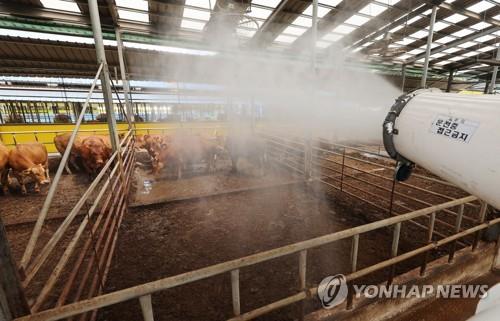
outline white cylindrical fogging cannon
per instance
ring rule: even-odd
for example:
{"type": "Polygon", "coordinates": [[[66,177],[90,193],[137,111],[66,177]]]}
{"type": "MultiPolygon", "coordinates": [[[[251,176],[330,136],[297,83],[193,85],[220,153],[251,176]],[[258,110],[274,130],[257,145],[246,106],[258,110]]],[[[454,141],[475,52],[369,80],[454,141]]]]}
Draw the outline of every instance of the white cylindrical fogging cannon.
{"type": "Polygon", "coordinates": [[[389,155],[397,161],[395,177],[399,180],[406,180],[410,175],[415,163],[487,202],[500,210],[500,97],[492,95],[469,95],[446,93],[434,89],[416,91],[398,98],[385,119],[383,126],[383,135],[384,145],[389,155]]]}

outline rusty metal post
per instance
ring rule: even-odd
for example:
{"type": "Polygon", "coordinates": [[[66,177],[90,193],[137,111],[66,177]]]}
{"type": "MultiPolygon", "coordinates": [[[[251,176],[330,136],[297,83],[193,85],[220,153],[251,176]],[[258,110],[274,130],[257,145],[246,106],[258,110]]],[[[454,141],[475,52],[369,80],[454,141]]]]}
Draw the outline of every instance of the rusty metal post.
{"type": "Polygon", "coordinates": [[[344,176],[345,160],[346,148],[344,145],[343,149],[342,162],[341,175],[340,190],[343,191],[343,184],[344,176]]]}
{"type": "MultiPolygon", "coordinates": [[[[482,201],[481,202],[481,207],[479,213],[478,222],[476,223],[480,224],[484,223],[486,216],[488,205],[486,202],[482,201]]],[[[479,231],[478,231],[475,235],[472,247],[472,251],[474,251],[476,250],[480,240],[483,233],[483,230],[479,231]]]]}
{"type": "MultiPolygon", "coordinates": [[[[307,250],[304,250],[299,252],[299,291],[303,291],[307,290],[306,276],[307,264],[307,250]]],[[[302,300],[300,306],[300,315],[299,317],[301,321],[304,320],[305,312],[305,300],[302,300]]]]}
{"type": "Polygon", "coordinates": [[[307,181],[311,179],[312,169],[312,138],[310,134],[307,134],[307,136],[304,143],[304,179],[307,181]]]}
{"type": "MultiPolygon", "coordinates": [[[[458,214],[456,220],[454,233],[459,233],[460,231],[462,221],[464,210],[464,204],[460,204],[458,214]]],[[[450,249],[448,262],[451,263],[453,262],[457,239],[450,244],[450,249]]]]}
{"type": "MultiPolygon", "coordinates": [[[[393,237],[393,239],[391,251],[391,258],[393,258],[397,256],[398,251],[399,243],[401,228],[402,223],[400,222],[394,226],[393,237]]],[[[391,266],[391,268],[390,275],[388,281],[388,285],[392,284],[393,279],[395,274],[396,264],[395,264],[391,266]]]]}
{"type": "MultiPolygon", "coordinates": [[[[359,244],[359,234],[355,234],[352,239],[351,250],[351,273],[353,273],[357,271],[357,263],[359,244]]],[[[347,310],[351,310],[353,306],[354,289],[351,281],[348,285],[349,287],[348,291],[347,304],[347,310]]]]}
{"type": "MultiPolygon", "coordinates": [[[[430,214],[429,219],[429,224],[427,238],[427,244],[428,244],[432,243],[433,235],[435,224],[436,216],[436,212],[434,212],[430,214]]],[[[428,251],[424,253],[424,257],[420,272],[420,275],[423,276],[425,275],[429,253],[429,251],[428,251]]]]}
{"type": "Polygon", "coordinates": [[[237,269],[231,271],[231,280],[232,298],[233,312],[235,316],[239,316],[241,314],[240,299],[240,291],[239,284],[240,286],[239,277],[239,269],[237,269]]]}
{"type": "Polygon", "coordinates": [[[151,295],[147,295],[145,296],[141,296],[139,299],[144,321],[154,321],[154,317],[152,305],[151,295]]]}
{"type": "Polygon", "coordinates": [[[390,197],[389,214],[391,217],[393,212],[394,196],[395,194],[396,180],[394,176],[392,183],[391,193],[390,197]]]}

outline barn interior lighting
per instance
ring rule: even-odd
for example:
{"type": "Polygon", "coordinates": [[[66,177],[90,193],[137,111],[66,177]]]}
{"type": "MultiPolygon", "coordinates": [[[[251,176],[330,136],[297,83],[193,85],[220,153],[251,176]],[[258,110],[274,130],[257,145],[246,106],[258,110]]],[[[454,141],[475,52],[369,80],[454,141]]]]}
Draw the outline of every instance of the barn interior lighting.
{"type": "Polygon", "coordinates": [[[288,26],[283,32],[283,34],[293,35],[296,36],[300,36],[306,32],[308,30],[305,28],[293,26],[288,26]]]}
{"type": "Polygon", "coordinates": [[[341,0],[320,0],[319,3],[320,4],[326,5],[328,6],[335,7],[343,1],[341,0]]]}
{"type": "Polygon", "coordinates": [[[372,16],[376,16],[387,10],[387,7],[375,3],[371,3],[367,5],[360,10],[359,13],[366,15],[372,16]]]}
{"type": "Polygon", "coordinates": [[[73,1],[53,0],[40,0],[42,4],[45,8],[72,12],[81,13],[81,12],[77,4],[73,1]]]}
{"type": "Polygon", "coordinates": [[[185,3],[186,6],[199,7],[197,8],[211,9],[213,10],[215,6],[216,1],[211,0],[186,0],[185,3]]]}
{"type": "Polygon", "coordinates": [[[463,15],[456,13],[444,19],[444,20],[449,22],[452,23],[457,23],[461,21],[466,19],[467,17],[463,15]]]}
{"type": "Polygon", "coordinates": [[[307,17],[299,16],[292,22],[292,25],[295,25],[309,28],[310,27],[312,26],[312,21],[311,17],[307,17]]]}
{"type": "MultiPolygon", "coordinates": [[[[318,6],[318,18],[323,18],[330,10],[331,9],[322,6],[318,6]]],[[[313,6],[311,3],[303,12],[303,14],[309,16],[313,17],[313,6]]]]}
{"type": "Polygon", "coordinates": [[[276,37],[275,42],[288,43],[293,43],[297,38],[298,37],[286,35],[278,35],[280,36],[276,37]]]}
{"type": "Polygon", "coordinates": [[[480,13],[489,9],[495,6],[496,5],[488,1],[484,1],[484,0],[468,7],[467,8],[467,9],[476,13],[480,13]]]}
{"type": "Polygon", "coordinates": [[[196,21],[184,19],[181,22],[181,28],[186,29],[195,30],[199,31],[203,30],[206,24],[206,22],[196,21]]]}
{"type": "Polygon", "coordinates": [[[364,24],[370,20],[368,17],[355,14],[345,21],[346,24],[352,24],[350,25],[360,26],[364,24]]]}
{"type": "Polygon", "coordinates": [[[116,6],[118,7],[117,11],[120,19],[136,21],[143,22],[149,22],[148,1],[144,0],[115,0],[116,6]],[[127,10],[131,8],[133,10],[127,10]]]}

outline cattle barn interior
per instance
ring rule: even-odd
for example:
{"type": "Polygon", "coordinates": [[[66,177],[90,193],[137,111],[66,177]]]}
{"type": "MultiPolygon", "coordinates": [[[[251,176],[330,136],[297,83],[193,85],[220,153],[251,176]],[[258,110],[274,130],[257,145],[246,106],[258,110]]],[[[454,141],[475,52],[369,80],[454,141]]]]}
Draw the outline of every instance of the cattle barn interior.
{"type": "Polygon", "coordinates": [[[180,320],[185,321],[240,320],[347,320],[438,321],[497,320],[500,309],[500,194],[500,103],[497,80],[500,63],[500,0],[0,0],[0,293],[0,321],[77,320],[180,320]],[[457,292],[446,292],[451,285],[459,287],[457,292]],[[431,290],[408,294],[423,287],[431,290]]]}

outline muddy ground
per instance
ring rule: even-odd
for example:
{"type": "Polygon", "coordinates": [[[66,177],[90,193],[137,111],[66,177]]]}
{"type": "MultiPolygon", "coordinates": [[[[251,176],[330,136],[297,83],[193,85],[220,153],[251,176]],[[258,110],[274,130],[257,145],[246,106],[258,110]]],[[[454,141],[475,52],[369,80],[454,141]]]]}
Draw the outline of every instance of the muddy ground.
{"type": "MultiPolygon", "coordinates": [[[[28,195],[22,195],[14,181],[8,193],[0,196],[0,216],[6,229],[8,238],[14,259],[19,264],[32,233],[35,224],[48,192],[48,186],[43,186],[38,194],[29,189],[28,195]]],[[[87,188],[89,181],[86,175],[63,175],[61,179],[46,220],[32,255],[33,260],[39,255],[41,250],[53,235],[72,208],[87,188]]],[[[25,291],[29,302],[33,302],[49,277],[59,257],[51,255],[25,291]]],[[[61,254],[70,241],[78,226],[81,221],[83,213],[80,213],[63,236],[53,252],[61,254]]],[[[50,296],[45,307],[51,306],[57,297],[50,296]]],[[[57,288],[61,288],[63,282],[58,282],[57,288]]],[[[65,271],[62,280],[68,275],[65,271]]]]}
{"type": "Polygon", "coordinates": [[[152,175],[150,169],[138,167],[135,172],[133,192],[131,196],[131,205],[133,207],[189,198],[225,193],[248,189],[263,188],[270,186],[297,181],[299,177],[287,174],[283,169],[280,169],[275,166],[270,166],[262,172],[243,159],[238,162],[238,171],[234,173],[231,169],[231,165],[228,160],[218,161],[216,170],[207,173],[203,164],[185,172],[182,179],[178,179],[169,171],[164,172],[160,175],[152,175]]]}
{"type": "MultiPolygon", "coordinates": [[[[132,209],[124,220],[106,290],[113,291],[200,268],[357,226],[367,223],[362,214],[373,209],[359,202],[353,202],[341,195],[312,193],[301,183],[264,190],[218,196],[206,199],[157,205],[132,209]]],[[[226,274],[153,295],[155,318],[159,320],[220,320],[232,317],[230,275],[226,274]]],[[[245,312],[295,293],[298,287],[298,255],[293,255],[245,268],[240,272],[242,312],[245,312]]],[[[336,243],[315,249],[308,253],[307,284],[317,284],[325,276],[349,272],[351,240],[343,240],[336,243]]],[[[389,228],[361,235],[358,269],[381,261],[389,257],[392,234],[389,228]]],[[[135,300],[105,309],[100,316],[100,320],[135,320],[140,318],[139,302],[135,300]]],[[[296,320],[299,315],[299,305],[294,305],[259,318],[262,320],[296,320]]],[[[409,235],[404,235],[400,245],[401,253],[416,247],[409,235]]],[[[383,281],[388,276],[386,271],[366,277],[362,282],[377,283],[383,281]]],[[[418,265],[421,260],[413,260],[400,266],[398,270],[405,271],[418,265]]],[[[316,299],[308,303],[306,310],[318,309],[316,299]]]]}
{"type": "MultiPolygon", "coordinates": [[[[203,167],[195,168],[179,181],[168,175],[161,177],[151,177],[147,168],[137,167],[134,187],[130,196],[131,204],[136,205],[175,201],[131,208],[120,229],[117,246],[105,292],[109,292],[189,271],[304,240],[357,226],[388,217],[387,213],[344,193],[314,183],[308,186],[295,183],[298,177],[285,173],[280,166],[274,167],[263,175],[243,162],[238,173],[231,173],[228,165],[222,163],[215,173],[205,173],[203,167]],[[208,197],[187,200],[201,195],[208,197]]],[[[223,275],[152,295],[156,320],[217,320],[232,317],[230,278],[228,273],[223,275]]],[[[246,268],[240,272],[242,313],[296,293],[298,286],[298,256],[293,255],[246,268]]],[[[21,257],[46,194],[46,188],[38,195],[22,196],[14,193],[0,198],[0,213],[6,227],[16,261],[21,257]]],[[[310,251],[308,255],[307,278],[308,284],[315,285],[325,276],[349,272],[351,240],[344,240],[310,251]]],[[[88,186],[88,179],[80,175],[64,175],[35,254],[50,237],[88,186]]],[[[392,239],[392,229],[386,228],[360,236],[359,269],[389,258],[392,239]]],[[[102,320],[137,320],[141,318],[138,300],[107,308],[98,316],[102,320]]],[[[403,225],[399,254],[419,247],[420,232],[403,225]]],[[[300,305],[294,305],[264,316],[260,320],[295,320],[299,317],[300,305]]],[[[33,297],[51,272],[49,268],[40,272],[28,294],[33,297]]],[[[380,283],[388,277],[388,271],[383,271],[362,279],[359,283],[380,283]]],[[[398,265],[396,272],[400,273],[420,265],[421,257],[398,265]]],[[[386,195],[352,178],[346,178],[346,182],[372,192],[381,197],[386,195]]],[[[390,170],[378,170],[378,166],[349,163],[353,166],[364,166],[363,170],[377,170],[378,175],[391,176],[390,170]]],[[[431,190],[442,191],[441,187],[423,180],[411,182],[431,190]]],[[[387,200],[377,201],[369,194],[360,191],[359,195],[377,202],[378,206],[387,207],[387,200]]],[[[317,301],[311,300],[306,307],[306,312],[318,308],[317,301]]],[[[450,187],[448,193],[455,197],[463,196],[463,192],[450,187]]],[[[426,195],[408,191],[399,190],[425,200],[426,195]]],[[[407,201],[401,205],[419,207],[424,205],[407,201]]],[[[366,178],[363,174],[352,171],[347,173],[366,178]]],[[[391,186],[382,180],[373,182],[385,186],[391,186]]],[[[436,198],[431,202],[441,203],[443,198],[436,198]]],[[[69,239],[65,237],[60,245],[66,245],[69,239]]],[[[432,254],[436,256],[444,253],[444,249],[432,254]]],[[[401,197],[395,201],[405,202],[401,197]]]]}

